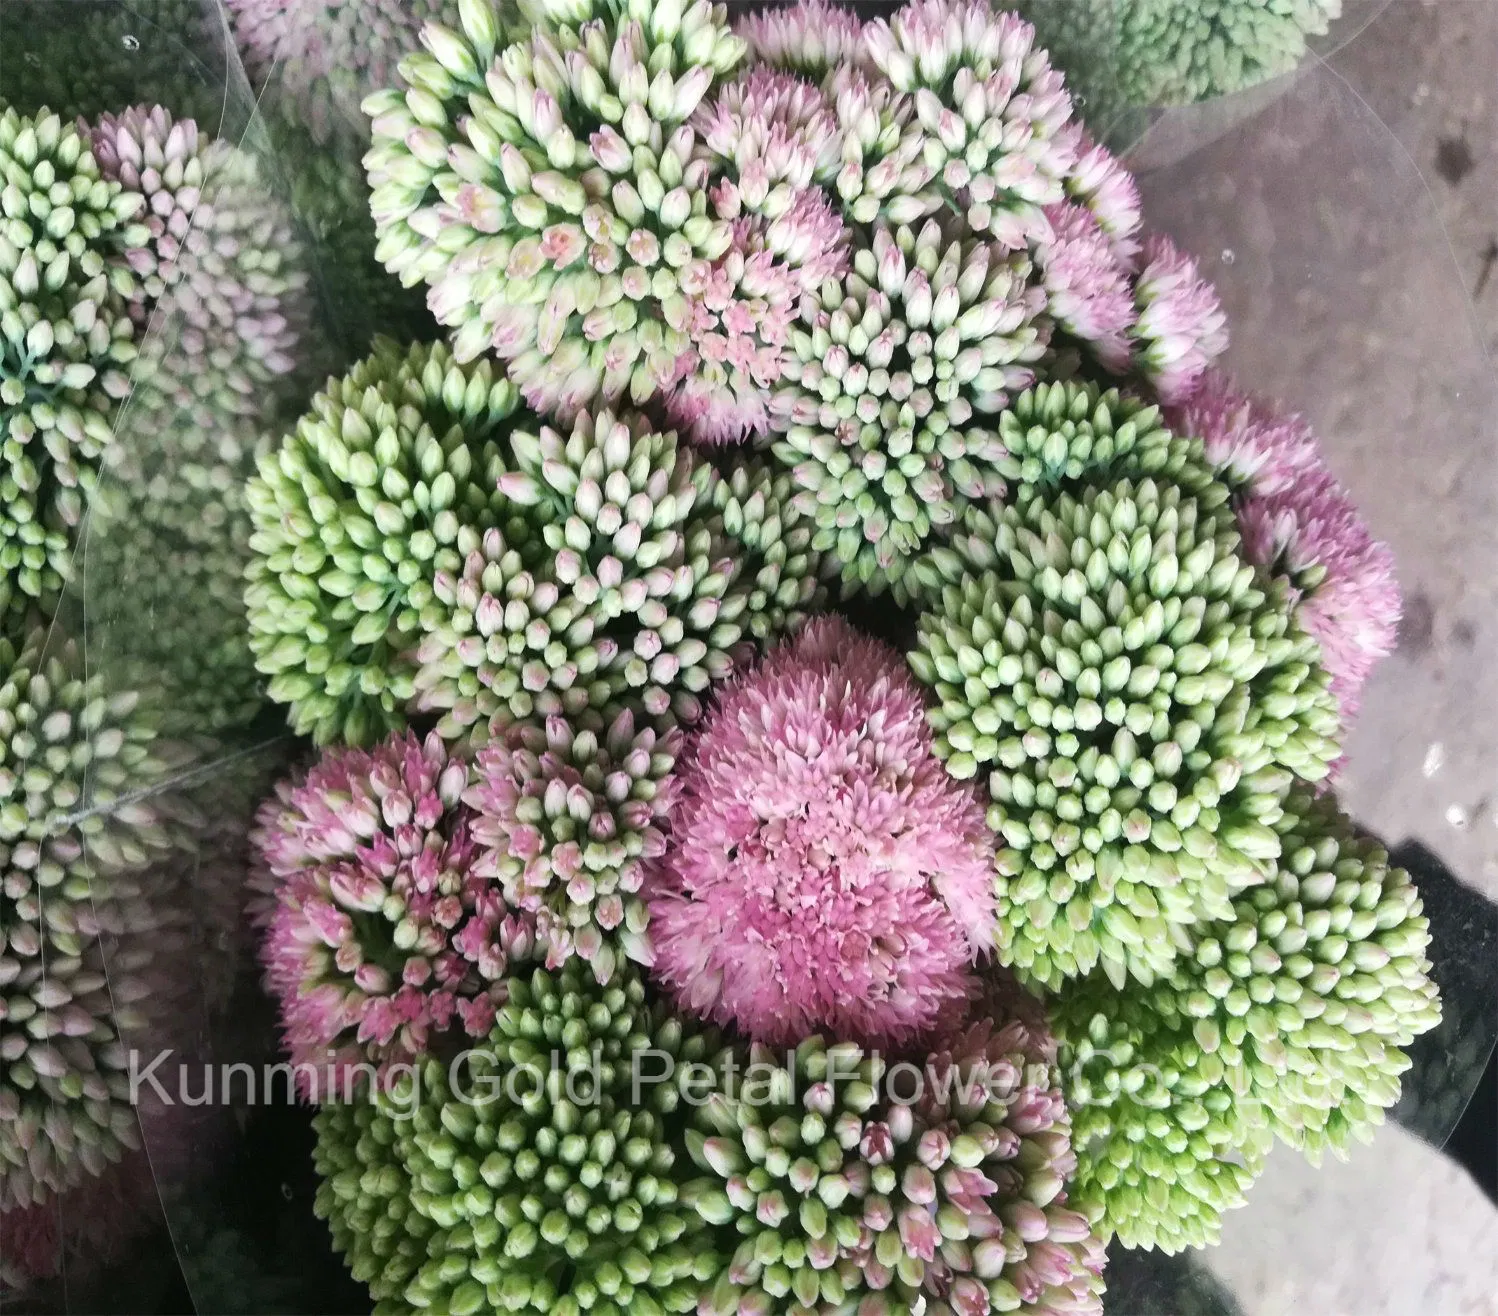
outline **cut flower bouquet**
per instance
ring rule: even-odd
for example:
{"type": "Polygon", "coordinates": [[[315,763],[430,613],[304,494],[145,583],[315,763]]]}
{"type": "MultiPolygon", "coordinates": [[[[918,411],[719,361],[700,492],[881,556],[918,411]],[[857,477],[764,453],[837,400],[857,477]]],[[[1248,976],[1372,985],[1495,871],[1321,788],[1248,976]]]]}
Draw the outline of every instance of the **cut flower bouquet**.
{"type": "MultiPolygon", "coordinates": [[[[1107,1242],[1171,1252],[1211,1244],[1280,1141],[1316,1160],[1367,1137],[1397,1099],[1409,1044],[1441,1019],[1418,891],[1337,804],[1337,775],[1365,680],[1393,644],[1400,611],[1391,553],[1373,539],[1305,421],[1239,389],[1223,368],[1229,323],[1197,262],[1146,223],[1132,174],[1091,132],[1031,23],[984,0],[917,0],[871,22],[821,0],[736,18],[706,0],[456,0],[384,24],[355,129],[348,87],[298,63],[320,137],[362,131],[378,262],[424,300],[436,327],[416,342],[383,334],[272,437],[251,422],[233,490],[248,638],[214,711],[233,722],[251,664],[308,750],[255,816],[249,921],[302,1097],[316,1104],[317,1211],[379,1312],[1080,1314],[1101,1311],[1107,1242]]],[[[86,960],[72,1004],[37,993],[23,935],[0,965],[6,1101],[21,1118],[0,1198],[29,1205],[122,1157],[124,1138],[49,1124],[29,1094],[59,1090],[97,1123],[114,1113],[72,1056],[106,1037],[86,960]],[[32,1045],[15,1025],[55,1011],[67,1044],[32,1045]]],[[[61,313],[30,314],[50,275],[9,232],[0,244],[11,457],[36,436],[54,461],[59,525],[96,424],[68,392],[82,371],[45,363],[61,313]]],[[[180,184],[160,167],[211,149],[159,111],[101,121],[88,158],[150,197],[157,245],[129,230],[148,291],[180,184]]],[[[55,698],[19,649],[7,736],[21,758],[65,735],[88,691],[55,698]]],[[[65,200],[36,164],[60,127],[0,120],[9,223],[65,200]]],[[[3,910],[71,872],[18,793],[3,910]]],[[[62,587],[58,556],[19,527],[7,608],[62,587]]],[[[104,374],[129,357],[130,287],[88,290],[127,329],[67,337],[104,374]]],[[[99,232],[134,220],[68,142],[74,194],[99,232]]],[[[298,320],[265,308],[250,377],[287,375],[298,320]]],[[[232,6],[266,49],[307,35],[232,6]]],[[[187,379],[162,382],[163,406],[192,406],[187,379]]]]}

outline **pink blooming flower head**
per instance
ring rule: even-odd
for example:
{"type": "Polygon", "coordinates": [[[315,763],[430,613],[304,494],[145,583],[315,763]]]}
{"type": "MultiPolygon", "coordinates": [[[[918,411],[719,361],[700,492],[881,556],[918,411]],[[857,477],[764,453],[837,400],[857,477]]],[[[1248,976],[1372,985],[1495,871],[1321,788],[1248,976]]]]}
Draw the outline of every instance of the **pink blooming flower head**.
{"type": "Polygon", "coordinates": [[[1161,401],[1168,405],[1186,400],[1207,368],[1227,348],[1226,318],[1213,286],[1201,276],[1196,262],[1161,234],[1145,238],[1142,255],[1143,266],[1134,289],[1139,318],[1132,332],[1136,343],[1139,368],[1155,387],[1161,401]]]}
{"type": "Polygon", "coordinates": [[[906,1045],[927,1032],[971,991],[970,959],[991,944],[994,915],[991,841],[976,799],[942,770],[932,750],[919,691],[896,652],[831,616],[810,622],[798,638],[773,652],[758,670],[730,685],[688,745],[680,770],[682,792],[666,854],[651,868],[648,886],[656,975],[683,1006],[767,1044],[791,1043],[818,1032],[866,1045],[906,1045]]]}
{"type": "MultiPolygon", "coordinates": [[[[534,936],[532,920],[508,907],[499,888],[475,868],[480,849],[472,834],[473,813],[461,802],[469,772],[434,733],[423,742],[407,731],[370,750],[329,750],[301,783],[283,791],[262,812],[252,839],[275,886],[276,907],[262,945],[267,986],[280,1003],[283,1029],[295,1063],[333,1069],[340,1097],[351,1075],[344,1067],[363,1061],[377,1068],[422,1054],[436,1035],[452,1027],[474,1037],[488,1033],[512,958],[526,958],[534,936]]],[[[298,1074],[305,1094],[327,1096],[306,1071],[298,1074]]]]}
{"type": "Polygon", "coordinates": [[[1202,439],[1207,458],[1232,486],[1252,495],[1273,495],[1314,472],[1319,466],[1318,447],[1312,430],[1298,415],[1280,413],[1237,389],[1224,373],[1213,368],[1204,374],[1189,397],[1167,413],[1173,431],[1202,439]]]}
{"type": "Polygon", "coordinates": [[[820,89],[791,74],[761,65],[724,86],[711,101],[703,102],[691,121],[707,150],[735,176],[742,204],[750,212],[772,217],[783,212],[801,190],[829,181],[839,168],[841,140],[836,116],[820,89]]]}
{"type": "Polygon", "coordinates": [[[678,735],[637,729],[626,710],[604,728],[585,721],[577,728],[561,715],[547,718],[544,726],[522,723],[479,752],[465,801],[475,812],[472,834],[484,852],[474,871],[497,884],[508,904],[533,916],[549,969],[559,967],[575,954],[589,962],[599,982],[609,982],[622,956],[649,965],[651,958],[646,906],[640,896],[644,862],[659,857],[665,846],[663,827],[676,793],[672,772],[678,752],[678,735]]]}
{"type": "Polygon", "coordinates": [[[1142,201],[1137,182],[1131,172],[1108,150],[1094,141],[1080,122],[1074,122],[1063,129],[1076,155],[1076,161],[1065,183],[1067,195],[1091,212],[1111,244],[1119,261],[1133,273],[1140,249],[1138,236],[1142,223],[1142,201]]]}
{"type": "Polygon", "coordinates": [[[1127,369],[1132,353],[1128,332],[1135,322],[1136,314],[1128,272],[1093,213],[1080,204],[1066,203],[1045,209],[1052,234],[1037,245],[1037,259],[1042,271],[1050,314],[1065,331],[1088,346],[1105,368],[1118,374],[1127,369]]]}
{"type": "Polygon", "coordinates": [[[819,79],[851,64],[867,62],[861,40],[864,25],[852,12],[827,0],[802,0],[787,7],[766,9],[739,17],[734,30],[749,44],[748,62],[756,62],[819,79]]]}
{"type": "Polygon", "coordinates": [[[1296,617],[1321,646],[1322,660],[1346,718],[1359,706],[1362,688],[1376,663],[1393,650],[1402,610],[1391,549],[1374,539],[1345,490],[1325,468],[1308,470],[1272,494],[1246,499],[1237,516],[1248,557],[1270,571],[1287,576],[1299,595],[1296,617]]]}

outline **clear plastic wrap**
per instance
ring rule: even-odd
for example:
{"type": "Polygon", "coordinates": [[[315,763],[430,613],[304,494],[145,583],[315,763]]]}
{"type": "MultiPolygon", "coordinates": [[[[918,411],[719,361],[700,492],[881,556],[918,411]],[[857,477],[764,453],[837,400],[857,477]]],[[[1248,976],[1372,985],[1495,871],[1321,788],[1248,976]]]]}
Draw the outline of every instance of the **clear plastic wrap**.
{"type": "MultiPolygon", "coordinates": [[[[338,94],[309,114],[295,65],[252,85],[233,46],[231,14],[209,0],[7,0],[0,12],[0,100],[27,114],[43,104],[94,120],[144,103],[198,122],[206,173],[167,286],[140,330],[131,396],[120,405],[79,534],[72,581],[35,660],[83,682],[80,708],[125,690],[140,696],[99,725],[79,714],[78,801],[67,819],[92,867],[96,965],[123,1020],[109,1057],[169,1055],[134,1105],[111,1090],[139,1141],[99,1183],[80,1178],[0,1247],[54,1248],[55,1273],[29,1285],[19,1311],[177,1310],[183,1287],[197,1311],[368,1311],[368,1297],[344,1273],[310,1207],[314,1185],[306,1111],[262,1081],[279,1056],[274,1013],[259,992],[247,903],[248,833],[256,806],[299,749],[256,674],[243,623],[241,580],[249,532],[241,490],[257,456],[288,429],[322,379],[361,352],[375,331],[405,340],[434,334],[423,305],[373,265],[373,235],[359,209],[363,128],[338,94]],[[204,1106],[189,1105],[208,1081],[222,1086],[204,1106]]],[[[1135,142],[1148,221],[1197,257],[1219,288],[1231,325],[1230,368],[1243,385],[1307,415],[1373,528],[1395,550],[1408,619],[1399,652],[1377,670],[1339,784],[1352,815],[1391,845],[1424,845],[1422,877],[1447,1022],[1419,1045],[1396,1118],[1435,1145],[1451,1133],[1498,1037],[1498,887],[1491,875],[1493,830],[1454,831],[1447,782],[1480,772],[1497,731],[1498,669],[1490,660],[1488,579],[1498,555],[1498,488],[1488,456],[1498,390],[1426,185],[1393,136],[1323,57],[1370,22],[1385,0],[1352,0],[1298,71],[1215,103],[1165,111],[1130,104],[1118,91],[1111,11],[1095,0],[1042,0],[1032,14],[1115,141],[1135,142]],[[1469,643],[1435,643],[1419,621],[1435,607],[1469,619],[1469,643]],[[1486,891],[1437,875],[1430,854],[1486,891]],[[1425,770],[1439,745],[1445,774],[1425,770]]],[[[1232,1298],[1202,1265],[1149,1257],[1117,1260],[1110,1312],[1231,1311],[1232,1298]]],[[[1316,1230],[1315,1193],[1299,1202],[1299,1228],[1316,1230]]],[[[19,1288],[0,1266],[0,1296],[19,1288]]]]}

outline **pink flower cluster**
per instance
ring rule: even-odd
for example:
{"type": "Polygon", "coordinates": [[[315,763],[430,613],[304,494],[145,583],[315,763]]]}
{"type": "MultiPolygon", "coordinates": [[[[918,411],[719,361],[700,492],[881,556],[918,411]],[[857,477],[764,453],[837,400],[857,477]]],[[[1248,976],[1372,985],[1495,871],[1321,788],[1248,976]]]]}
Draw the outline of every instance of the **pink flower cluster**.
{"type": "Polygon", "coordinates": [[[1353,501],[1323,463],[1318,439],[1301,416],[1281,412],[1239,390],[1222,372],[1208,370],[1188,397],[1166,414],[1176,432],[1201,438],[1209,460],[1239,493],[1238,523],[1249,559],[1289,581],[1297,595],[1297,619],[1318,642],[1346,725],[1356,716],[1363,687],[1377,662],[1393,651],[1402,609],[1391,549],[1375,540],[1353,501]]]}
{"type": "Polygon", "coordinates": [[[326,1069],[368,1060],[378,1066],[422,1054],[433,1035],[456,1025],[472,1037],[488,1033],[511,958],[525,958],[535,937],[530,917],[509,910],[497,885],[474,870],[480,849],[472,836],[472,813],[462,802],[469,769],[434,734],[423,741],[401,732],[371,750],[330,750],[299,784],[285,787],[261,809],[253,839],[276,900],[262,949],[267,985],[280,1004],[284,1034],[295,1063],[326,1069]]]}
{"type": "Polygon", "coordinates": [[[947,775],[931,749],[920,693],[896,652],[832,617],[815,620],[752,673],[724,691],[686,749],[680,768],[681,792],[669,847],[647,882],[657,975],[682,1005],[768,1044],[795,1043],[818,1032],[867,1045],[905,1045],[921,1037],[973,990],[969,964],[990,944],[994,914],[991,840],[975,797],[947,775]]]}
{"type": "Polygon", "coordinates": [[[1212,284],[1202,277],[1195,261],[1180,251],[1168,237],[1156,234],[1146,237],[1142,252],[1143,265],[1134,289],[1138,316],[1133,332],[1137,344],[1138,364],[1165,404],[1181,402],[1191,394],[1209,365],[1227,348],[1226,318],[1212,284]]]}
{"type": "Polygon", "coordinates": [[[472,833],[485,850],[474,874],[497,882],[508,904],[535,917],[535,930],[549,969],[558,967],[575,954],[590,964],[600,982],[611,980],[620,956],[649,964],[648,913],[640,896],[644,862],[658,858],[665,848],[663,825],[675,799],[676,733],[660,737],[649,727],[636,731],[633,715],[625,710],[600,732],[589,727],[577,730],[562,716],[547,717],[544,727],[521,723],[478,752],[476,780],[464,797],[475,813],[472,833]]]}
{"type": "Polygon", "coordinates": [[[686,299],[683,322],[672,326],[686,330],[694,346],[677,358],[666,400],[671,421],[706,443],[730,442],[765,432],[769,424],[767,393],[783,377],[785,356],[802,289],[796,273],[763,245],[763,231],[753,219],[740,219],[735,225],[735,244],[717,262],[697,262],[682,275],[681,287],[686,299]]]}
{"type": "Polygon", "coordinates": [[[1375,540],[1350,497],[1328,470],[1312,469],[1274,492],[1246,500],[1239,511],[1239,524],[1250,559],[1288,577],[1300,595],[1296,616],[1321,646],[1322,660],[1342,708],[1344,723],[1350,722],[1360,706],[1362,689],[1377,662],[1393,651],[1402,610],[1391,549],[1375,540]]]}

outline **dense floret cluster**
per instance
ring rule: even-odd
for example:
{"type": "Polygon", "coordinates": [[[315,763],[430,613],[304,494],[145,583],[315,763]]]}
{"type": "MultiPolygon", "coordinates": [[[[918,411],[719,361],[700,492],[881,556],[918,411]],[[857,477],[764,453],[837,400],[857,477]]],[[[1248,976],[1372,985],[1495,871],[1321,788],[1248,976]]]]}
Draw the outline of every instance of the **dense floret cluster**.
{"type": "MultiPolygon", "coordinates": [[[[867,21],[824,0],[735,15],[712,0],[230,0],[228,10],[271,129],[206,119],[196,97],[111,100],[74,125],[31,101],[31,75],[5,80],[29,99],[0,113],[0,1239],[0,1293],[52,1273],[70,1245],[105,1255],[150,1113],[130,1103],[129,1048],[186,1043],[233,993],[241,936],[253,935],[300,1096],[316,1105],[317,1213],[381,1316],[414,1311],[612,1316],[1097,1316],[1107,1241],[1168,1251],[1211,1243],[1279,1141],[1316,1160],[1365,1138],[1397,1099],[1410,1045],[1441,1018],[1420,894],[1331,793],[1349,722],[1400,617],[1393,567],[1301,420],[1244,393],[1221,371],[1228,317],[1193,255],[1143,225],[1140,190],[1092,114],[1237,88],[1288,65],[1337,5],[1121,3],[1083,13],[1054,59],[1039,25],[988,0],[912,0],[867,21]],[[1116,70],[1063,72],[1099,39],[1123,57],[1116,70]],[[287,156],[283,200],[255,143],[287,156]],[[326,324],[309,270],[328,246],[326,324]],[[94,1202],[97,1230],[69,1228],[66,1211],[94,1202]]],[[[206,30],[162,0],[192,51],[206,30]]],[[[147,1130],[153,1168],[187,1174],[147,1130]]],[[[114,31],[89,3],[78,36],[114,31]]]]}

